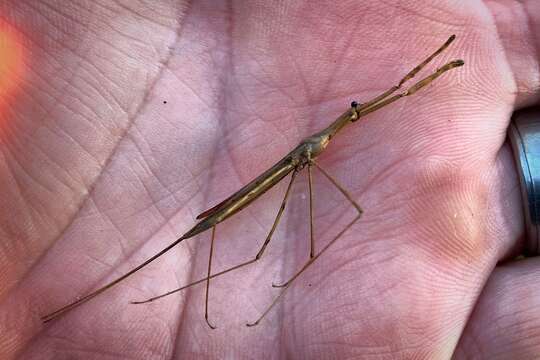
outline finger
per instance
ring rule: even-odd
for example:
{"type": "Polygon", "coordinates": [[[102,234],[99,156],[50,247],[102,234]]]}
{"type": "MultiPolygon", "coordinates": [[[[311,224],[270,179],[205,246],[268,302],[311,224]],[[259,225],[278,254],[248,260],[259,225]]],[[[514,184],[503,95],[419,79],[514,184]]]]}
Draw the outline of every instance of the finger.
{"type": "Polygon", "coordinates": [[[491,0],[486,3],[494,19],[502,46],[508,63],[513,73],[516,85],[516,107],[522,107],[536,103],[540,100],[540,73],[539,69],[540,49],[540,39],[537,35],[540,31],[540,2],[534,0],[516,1],[491,0]]]}
{"type": "MultiPolygon", "coordinates": [[[[536,1],[508,1],[495,0],[486,2],[497,27],[499,39],[515,83],[515,94],[514,103],[509,105],[515,109],[536,103],[540,100],[540,75],[539,58],[540,40],[536,35],[540,30],[540,3],[536,1]]],[[[495,166],[490,174],[492,186],[490,190],[487,232],[501,252],[499,259],[511,258],[523,250],[523,238],[524,232],[521,197],[516,169],[514,163],[513,154],[506,143],[498,153],[495,166]]]]}
{"type": "Polygon", "coordinates": [[[500,260],[512,258],[523,252],[524,244],[523,238],[524,228],[522,202],[518,176],[514,161],[513,154],[509,145],[505,144],[500,150],[492,167],[486,174],[486,179],[489,184],[486,197],[487,197],[485,226],[486,232],[486,240],[491,246],[490,250],[495,260],[500,260]]]}
{"type": "Polygon", "coordinates": [[[454,355],[454,359],[531,359],[536,358],[540,352],[540,326],[540,310],[540,259],[536,258],[510,263],[499,267],[494,271],[481,295],[468,324],[463,333],[454,355]]]}

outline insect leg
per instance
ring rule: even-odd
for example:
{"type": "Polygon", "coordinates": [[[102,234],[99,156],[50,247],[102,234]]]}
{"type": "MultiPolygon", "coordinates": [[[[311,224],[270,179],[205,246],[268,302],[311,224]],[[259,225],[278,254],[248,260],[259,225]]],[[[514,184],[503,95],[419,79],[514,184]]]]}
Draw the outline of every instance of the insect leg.
{"type": "Polygon", "coordinates": [[[209,290],[211,267],[211,266],[213,254],[215,235],[216,230],[216,226],[215,225],[212,229],[211,239],[210,250],[209,258],[207,275],[206,284],[205,305],[205,319],[208,325],[211,329],[215,329],[216,327],[209,322],[208,317],[208,308],[209,290]]]}
{"type": "Polygon", "coordinates": [[[309,206],[310,228],[310,259],[314,257],[315,255],[314,233],[313,216],[313,185],[311,164],[308,164],[308,175],[309,197],[309,206]]]}
{"type": "Polygon", "coordinates": [[[385,106],[403,97],[412,95],[422,88],[426,86],[436,79],[444,73],[454,68],[464,65],[463,60],[454,60],[447,63],[429,75],[420,80],[409,88],[409,89],[401,93],[392,96],[372,105],[368,107],[363,107],[360,109],[357,108],[358,113],[357,118],[364,116],[385,106]]]}
{"type": "Polygon", "coordinates": [[[220,276],[237,269],[244,267],[257,261],[261,258],[275,231],[283,213],[294,181],[299,170],[294,170],[289,183],[280,207],[277,214],[271,229],[268,234],[262,246],[254,258],[250,260],[231,267],[220,272],[208,276],[181,287],[142,301],[131,301],[130,304],[141,304],[151,302],[164,297],[201,283],[213,278],[220,276]]]}
{"type": "Polygon", "coordinates": [[[334,243],[357,221],[359,220],[363,212],[362,208],[357,203],[346,189],[342,186],[329,174],[319,166],[316,162],[312,161],[311,164],[315,166],[351,203],[358,213],[353,220],[352,220],[325,246],[321,250],[321,251],[307,261],[293,277],[285,283],[278,285],[273,284],[272,287],[279,287],[283,288],[280,293],[267,308],[264,312],[255,322],[246,324],[249,327],[257,325],[268,313],[271,310],[297,277],[307,268],[334,243]]]}
{"type": "Polygon", "coordinates": [[[396,91],[401,88],[404,83],[411,79],[430,62],[438,55],[446,49],[455,39],[455,35],[451,35],[448,39],[444,44],[413,69],[408,73],[400,80],[398,84],[392,87],[380,95],[372,99],[358,107],[357,110],[361,111],[379,102],[387,97],[396,91]]]}

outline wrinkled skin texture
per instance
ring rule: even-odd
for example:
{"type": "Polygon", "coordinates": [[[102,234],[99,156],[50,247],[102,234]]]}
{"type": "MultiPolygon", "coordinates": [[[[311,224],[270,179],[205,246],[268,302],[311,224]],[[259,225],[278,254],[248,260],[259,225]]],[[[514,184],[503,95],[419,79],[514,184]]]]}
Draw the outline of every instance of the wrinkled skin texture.
{"type": "MultiPolygon", "coordinates": [[[[278,2],[82,1],[2,0],[0,4],[2,19],[21,33],[26,71],[17,79],[17,90],[3,95],[0,124],[0,358],[45,359],[291,358],[442,359],[530,359],[540,352],[540,262],[536,259],[509,261],[523,249],[523,222],[516,171],[504,137],[512,111],[539,101],[540,4],[536,0],[356,2],[278,2]],[[213,281],[210,288],[210,319],[219,329],[210,331],[204,320],[204,285],[147,305],[128,304],[205,276],[209,247],[209,232],[189,240],[123,283],[45,326],[38,318],[114,278],[158,251],[192,226],[196,215],[230,194],[280,158],[302,138],[326,126],[355,99],[363,101],[391,86],[454,32],[458,39],[430,69],[450,59],[463,58],[467,66],[453,70],[413,97],[398,102],[347,128],[319,159],[319,163],[350,191],[366,211],[364,217],[305,273],[257,328],[245,328],[245,322],[255,320],[278,293],[269,284],[289,278],[308,257],[307,180],[300,176],[274,240],[260,262],[213,281]]],[[[285,181],[243,212],[218,227],[214,265],[216,271],[253,257],[263,242],[285,190],[285,181]]],[[[353,214],[350,205],[319,173],[315,172],[315,232],[319,250],[353,214]]]]}

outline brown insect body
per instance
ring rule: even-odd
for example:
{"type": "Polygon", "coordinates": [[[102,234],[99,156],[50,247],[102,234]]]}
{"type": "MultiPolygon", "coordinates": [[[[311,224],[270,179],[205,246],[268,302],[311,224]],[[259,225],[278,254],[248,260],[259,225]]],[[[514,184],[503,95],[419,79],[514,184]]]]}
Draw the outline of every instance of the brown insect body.
{"type": "Polygon", "coordinates": [[[351,108],[338,117],[334,122],[324,129],[302,140],[297,147],[291,151],[274,165],[226,199],[217,205],[201,213],[196,218],[202,220],[181,237],[185,239],[192,237],[218,224],[246,207],[279,182],[293,170],[301,170],[308,164],[322,154],[336,134],[347,125],[372,112],[370,103],[364,105],[353,102],[351,108]]]}
{"type": "Polygon", "coordinates": [[[311,161],[318,157],[326,148],[335,134],[350,122],[355,120],[358,114],[354,107],[340,116],[328,127],[306,138],[300,142],[298,146],[291,151],[274,165],[229,197],[210,209],[205,211],[197,216],[197,219],[203,219],[181,237],[187,239],[207,230],[240,211],[249,205],[271,188],[278,183],[293,170],[301,170],[311,161]]]}

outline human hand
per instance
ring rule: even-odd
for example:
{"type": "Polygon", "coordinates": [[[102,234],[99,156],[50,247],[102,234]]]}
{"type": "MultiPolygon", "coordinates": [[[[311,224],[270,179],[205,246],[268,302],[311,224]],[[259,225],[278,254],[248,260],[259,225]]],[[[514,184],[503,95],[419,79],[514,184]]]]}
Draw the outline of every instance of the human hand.
{"type": "MultiPolygon", "coordinates": [[[[418,1],[412,4],[295,2],[234,4],[157,2],[60,2],[16,1],[0,4],[4,19],[19,31],[26,66],[15,90],[3,95],[0,143],[2,158],[1,268],[0,357],[45,358],[280,358],[451,358],[530,358],[540,350],[534,342],[540,320],[535,311],[538,268],[535,258],[496,267],[497,262],[520,252],[523,234],[519,189],[511,155],[504,142],[510,114],[516,108],[538,101],[538,5],[496,1],[467,3],[418,1]],[[260,325],[248,329],[243,324],[256,319],[279,292],[270,283],[287,279],[307,260],[309,243],[306,178],[302,177],[293,190],[287,212],[262,261],[210,282],[210,317],[219,329],[211,331],[203,320],[204,285],[147,305],[128,305],[204,276],[208,262],[209,233],[188,241],[121,284],[45,326],[40,317],[126,272],[161,249],[193,225],[195,216],[242,186],[289,151],[300,139],[328,125],[353,100],[363,101],[391,86],[454,32],[458,39],[424,74],[450,59],[464,58],[466,66],[448,73],[421,92],[366,117],[337,138],[318,162],[348,189],[365,210],[364,217],[304,273],[260,325]]],[[[284,191],[284,183],[256,203],[218,227],[213,267],[216,271],[252,258],[264,241],[284,191]]],[[[319,250],[354,212],[337,191],[315,171],[316,242],[319,250]]]]}

